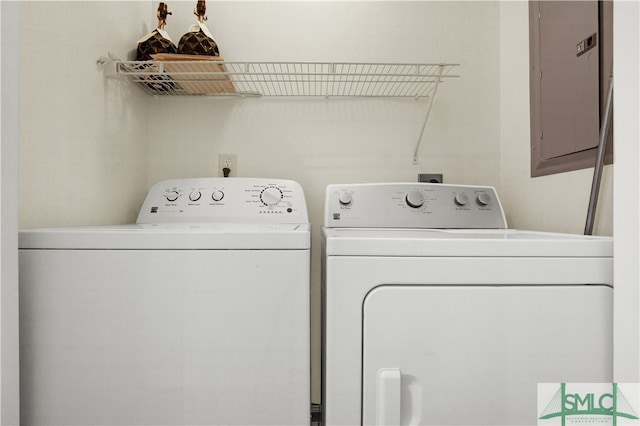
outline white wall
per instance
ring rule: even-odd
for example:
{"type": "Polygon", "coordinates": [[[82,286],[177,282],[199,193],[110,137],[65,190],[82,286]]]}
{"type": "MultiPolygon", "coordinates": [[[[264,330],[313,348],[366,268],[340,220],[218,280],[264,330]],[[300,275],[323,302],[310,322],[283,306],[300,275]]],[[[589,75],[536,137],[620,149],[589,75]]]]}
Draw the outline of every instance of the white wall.
{"type": "Polygon", "coordinates": [[[19,339],[18,316],[18,243],[17,233],[18,215],[17,202],[19,115],[17,106],[19,99],[19,48],[20,28],[19,23],[20,3],[4,1],[0,3],[1,48],[2,56],[0,61],[1,91],[1,111],[0,126],[1,130],[0,175],[0,300],[0,425],[19,425],[19,339]]]}
{"type": "Polygon", "coordinates": [[[20,187],[20,227],[116,223],[131,222],[146,191],[147,170],[146,165],[147,147],[146,126],[148,114],[146,108],[148,99],[137,90],[115,80],[105,79],[102,69],[95,63],[109,52],[125,58],[146,29],[143,23],[151,8],[150,2],[87,2],[23,1],[21,41],[21,70],[20,187]]]}
{"type": "Polygon", "coordinates": [[[640,382],[640,300],[640,245],[640,151],[639,147],[640,135],[640,3],[623,1],[614,3],[614,97],[615,173],[615,181],[614,274],[615,280],[614,303],[614,380],[618,382],[640,382]]]}

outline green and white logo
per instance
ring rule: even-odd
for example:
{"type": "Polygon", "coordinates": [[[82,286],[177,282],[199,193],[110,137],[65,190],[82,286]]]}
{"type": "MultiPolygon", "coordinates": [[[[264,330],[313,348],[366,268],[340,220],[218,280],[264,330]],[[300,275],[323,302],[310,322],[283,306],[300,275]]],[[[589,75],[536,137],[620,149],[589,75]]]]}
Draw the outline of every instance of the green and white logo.
{"type": "Polygon", "coordinates": [[[538,388],[538,425],[566,425],[589,424],[621,426],[632,425],[640,426],[639,410],[640,402],[640,383],[539,383],[538,388]]]}

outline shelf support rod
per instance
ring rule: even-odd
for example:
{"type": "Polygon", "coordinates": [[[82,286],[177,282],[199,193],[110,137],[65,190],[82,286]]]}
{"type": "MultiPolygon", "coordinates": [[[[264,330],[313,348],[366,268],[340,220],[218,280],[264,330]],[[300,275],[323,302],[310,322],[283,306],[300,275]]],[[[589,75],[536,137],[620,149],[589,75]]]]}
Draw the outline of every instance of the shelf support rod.
{"type": "Polygon", "coordinates": [[[425,117],[418,140],[414,151],[413,158],[413,164],[418,164],[418,153],[424,133],[429,117],[436,94],[439,83],[440,83],[444,68],[444,64],[439,64],[439,70],[438,75],[436,79],[432,95],[430,97],[425,117]]]}

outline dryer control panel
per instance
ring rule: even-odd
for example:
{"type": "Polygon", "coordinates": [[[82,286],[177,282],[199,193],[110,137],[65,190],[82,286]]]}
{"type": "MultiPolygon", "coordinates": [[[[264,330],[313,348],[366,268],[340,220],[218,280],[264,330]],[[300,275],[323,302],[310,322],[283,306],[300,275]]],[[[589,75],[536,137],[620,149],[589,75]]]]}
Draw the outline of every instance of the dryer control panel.
{"type": "Polygon", "coordinates": [[[249,223],[309,223],[305,199],[302,188],[296,181],[277,179],[245,178],[233,178],[196,178],[167,180],[156,183],[149,191],[140,211],[136,223],[140,224],[163,223],[195,223],[218,222],[249,223]]]}
{"type": "Polygon", "coordinates": [[[355,228],[419,228],[442,229],[507,229],[505,214],[494,187],[484,186],[456,185],[425,183],[375,183],[373,184],[334,184],[327,187],[325,201],[325,217],[324,226],[330,228],[346,227],[355,228]]]}

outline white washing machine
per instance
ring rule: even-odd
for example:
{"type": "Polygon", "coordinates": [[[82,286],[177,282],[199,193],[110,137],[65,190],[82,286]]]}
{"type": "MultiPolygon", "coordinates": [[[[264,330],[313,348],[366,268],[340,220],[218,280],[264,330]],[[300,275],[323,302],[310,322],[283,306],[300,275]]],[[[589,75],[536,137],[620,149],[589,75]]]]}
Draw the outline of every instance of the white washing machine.
{"type": "Polygon", "coordinates": [[[297,425],[310,424],[310,230],[303,190],[296,182],[274,179],[214,178],[173,180],[157,183],[149,192],[135,225],[27,230],[20,232],[21,425],[297,425]]]}
{"type": "Polygon", "coordinates": [[[612,238],[509,230],[497,194],[492,187],[403,183],[329,185],[326,195],[323,241],[323,396],[324,420],[326,425],[509,425],[537,423],[537,383],[612,382],[612,238]]]}

